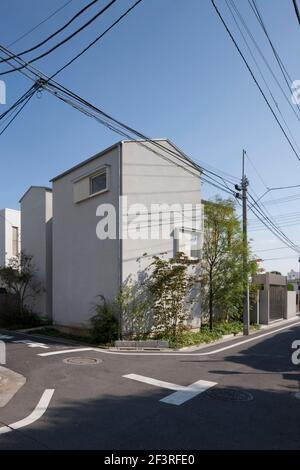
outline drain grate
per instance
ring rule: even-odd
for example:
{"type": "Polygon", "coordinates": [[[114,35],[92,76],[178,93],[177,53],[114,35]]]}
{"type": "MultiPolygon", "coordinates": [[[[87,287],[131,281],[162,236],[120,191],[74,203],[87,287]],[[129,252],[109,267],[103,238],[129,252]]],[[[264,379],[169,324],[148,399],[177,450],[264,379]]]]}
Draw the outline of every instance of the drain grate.
{"type": "Polygon", "coordinates": [[[205,395],[210,398],[217,400],[230,401],[241,402],[245,402],[253,400],[254,398],[252,394],[248,392],[234,389],[224,388],[219,388],[215,387],[210,389],[205,392],[205,395]]]}
{"type": "Polygon", "coordinates": [[[62,361],[67,364],[78,365],[95,365],[103,362],[102,361],[102,360],[97,358],[83,357],[69,357],[71,358],[66,358],[62,361]]]}

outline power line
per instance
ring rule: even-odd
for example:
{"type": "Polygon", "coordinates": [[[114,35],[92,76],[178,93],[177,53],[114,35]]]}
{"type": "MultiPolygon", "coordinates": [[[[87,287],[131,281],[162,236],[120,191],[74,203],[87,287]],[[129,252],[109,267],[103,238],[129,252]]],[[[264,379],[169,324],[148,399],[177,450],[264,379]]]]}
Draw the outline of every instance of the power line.
{"type": "Polygon", "coordinates": [[[266,252],[270,251],[283,250],[290,249],[289,247],[285,246],[281,247],[277,247],[264,249],[260,249],[252,250],[255,252],[266,252]]]}
{"type": "MultiPolygon", "coordinates": [[[[249,208],[252,212],[270,231],[286,245],[290,247],[293,251],[300,253],[300,247],[298,246],[287,237],[281,229],[277,227],[275,223],[268,217],[258,203],[255,205],[250,205],[249,208]]],[[[254,201],[256,200],[249,194],[250,198],[254,201]]]]}
{"type": "Polygon", "coordinates": [[[22,111],[24,108],[34,95],[35,93],[35,89],[27,98],[22,105],[17,111],[14,115],[10,120],[8,124],[0,131],[0,136],[4,135],[3,134],[7,129],[13,122],[22,111]]]}
{"type": "Polygon", "coordinates": [[[300,14],[299,9],[297,3],[297,1],[295,0],[293,0],[293,3],[295,11],[296,16],[298,20],[299,26],[300,24],[300,14]]]}
{"type": "Polygon", "coordinates": [[[263,262],[268,261],[278,260],[287,259],[295,259],[295,256],[287,256],[283,257],[279,257],[271,258],[262,259],[263,262]]]}
{"type": "MultiPolygon", "coordinates": [[[[118,125],[125,127],[127,131],[128,130],[135,133],[138,137],[149,141],[151,140],[138,131],[136,131],[123,123],[113,118],[106,113],[92,105],[88,102],[58,83],[57,81],[51,79],[51,84],[57,86],[61,91],[69,93],[69,95],[77,99],[85,105],[89,106],[94,110],[102,114],[106,118],[110,119],[118,125]]],[[[23,59],[14,57],[13,61],[14,59],[18,63],[23,65],[28,70],[37,78],[45,82],[49,83],[50,78],[44,73],[39,70],[35,67],[27,64],[23,59]]],[[[206,168],[205,171],[210,175],[206,177],[212,178],[211,174],[219,178],[223,183],[226,179],[230,184],[234,184],[227,178],[223,177],[219,175],[215,172],[206,168]]],[[[13,59],[13,54],[6,48],[0,45],[0,49],[7,55],[9,60],[13,59]]],[[[203,168],[198,165],[190,158],[185,155],[185,157],[193,166],[197,165],[197,169],[203,170],[203,168]]],[[[110,128],[110,126],[106,123],[105,125],[110,128]]],[[[166,150],[170,152],[170,148],[166,150]]],[[[233,190],[230,194],[234,194],[233,190]]],[[[156,146],[157,144],[155,141],[154,143],[156,146]]],[[[15,70],[19,70],[16,67],[15,70]]],[[[177,158],[179,155],[177,152],[177,158]]],[[[185,165],[187,163],[185,159],[185,165]]],[[[14,65],[10,64],[12,67],[14,65]]],[[[105,122],[101,122],[102,124],[105,122]]],[[[222,189],[224,189],[224,185],[222,189]]],[[[19,72],[22,73],[22,71],[19,72]]]]}
{"type": "Polygon", "coordinates": [[[32,91],[36,89],[36,86],[34,85],[31,87],[8,109],[0,115],[0,121],[4,119],[7,115],[26,100],[32,91]]]}
{"type": "Polygon", "coordinates": [[[214,0],[210,0],[215,10],[227,32],[229,36],[237,50],[248,70],[251,76],[259,90],[268,107],[280,128],[291,148],[296,157],[300,162],[300,157],[293,145],[290,139],[284,129],[272,107],[267,98],[265,94],[257,80],[251,68],[232,34],[216,5],[214,0]]]}
{"type": "MultiPolygon", "coordinates": [[[[14,45],[29,35],[37,29],[42,25],[52,18],[58,13],[63,10],[66,6],[70,4],[73,0],[68,0],[68,1],[58,8],[45,18],[36,25],[27,31],[12,42],[7,46],[10,47],[14,45]]],[[[1,64],[1,60],[0,62],[1,64]]]]}
{"type": "MultiPolygon", "coordinates": [[[[83,14],[83,13],[97,2],[100,0],[92,0],[91,2],[79,11],[66,23],[60,28],[50,35],[45,39],[39,43],[34,46],[30,48],[13,55],[13,57],[11,58],[19,57],[19,58],[24,55],[35,50],[43,45],[49,41],[65,29],[77,18],[83,14]]],[[[10,59],[1,59],[0,63],[6,62],[10,59]]],[[[12,44],[11,44],[7,47],[11,47],[12,44]]]]}
{"type": "MultiPolygon", "coordinates": [[[[299,114],[296,112],[296,108],[299,112],[299,108],[293,106],[289,97],[285,92],[280,82],[277,78],[273,70],[262,51],[254,37],[246,22],[244,18],[235,4],[234,0],[230,0],[231,5],[234,10],[240,21],[254,45],[259,54],[272,76],[279,88],[286,101],[296,117],[299,122],[300,120],[299,114]]],[[[248,44],[246,39],[243,34],[239,26],[237,26],[248,48],[253,59],[259,70],[260,70],[259,66],[256,61],[248,44]]],[[[277,108],[278,108],[278,104],[269,88],[267,84],[266,85],[277,108]]],[[[288,88],[289,94],[290,92],[290,88],[288,88]]],[[[233,13],[231,12],[232,16],[234,17],[233,13]]],[[[235,20],[235,21],[237,25],[237,21],[235,20]]],[[[263,77],[264,83],[265,81],[263,77]]]]}
{"type": "Polygon", "coordinates": [[[300,199],[300,193],[299,193],[292,195],[281,198],[277,198],[273,200],[267,200],[263,203],[266,205],[279,204],[283,204],[291,202],[293,202],[300,199]]]}
{"type": "MultiPolygon", "coordinates": [[[[264,33],[269,43],[272,50],[273,54],[280,69],[288,89],[290,92],[290,85],[292,81],[291,77],[285,65],[279,55],[271,39],[265,24],[261,13],[255,1],[248,0],[248,2],[254,14],[264,33]]],[[[298,103],[296,108],[300,109],[298,103]]]]}
{"type": "MultiPolygon", "coordinates": [[[[58,43],[47,51],[32,59],[25,63],[28,65],[37,61],[53,52],[55,50],[63,45],[77,35],[82,31],[85,29],[99,17],[113,5],[117,0],[112,0],[95,15],[88,21],[78,29],[70,35],[58,43]]],[[[14,70],[7,70],[3,72],[0,73],[0,76],[6,75],[15,72],[13,71],[22,70],[25,66],[25,64],[14,70]]],[[[20,56],[15,54],[12,58],[16,57],[20,58],[20,56]]]]}
{"type": "Polygon", "coordinates": [[[114,27],[125,17],[143,0],[138,0],[128,9],[116,20],[102,33],[93,41],[80,52],[76,55],[57,71],[49,78],[51,79],[55,77],[69,66],[87,51],[101,39],[114,27]]]}
{"type": "MultiPolygon", "coordinates": [[[[84,112],[84,114],[89,115],[115,132],[132,139],[132,138],[127,132],[128,131],[133,133],[140,138],[152,143],[167,152],[180,159],[185,165],[189,165],[196,170],[203,172],[203,168],[196,164],[191,158],[173,151],[150,139],[141,133],[114,118],[80,97],[55,81],[51,79],[51,86],[56,88],[55,93],[52,89],[52,94],[53,94],[61,99],[63,98],[58,96],[58,90],[62,93],[64,93],[68,96],[76,100],[93,111],[100,114],[101,118],[98,116],[92,115],[81,107],[80,111],[84,112]],[[120,128],[126,130],[125,134],[123,130],[120,132],[120,128]]],[[[224,190],[230,194],[231,196],[235,194],[233,190],[228,191],[228,187],[224,185],[225,178],[210,170],[205,169],[207,178],[210,179],[205,181],[223,191],[224,190]],[[215,176],[221,180],[218,185],[211,175],[215,176]]],[[[39,86],[44,88],[50,85],[49,78],[47,75],[30,65],[30,66],[20,58],[16,58],[12,59],[23,64],[25,68],[31,72],[36,78],[39,78],[39,86]]],[[[2,46],[0,48],[11,60],[13,56],[10,51],[2,46]]],[[[78,107],[80,105],[68,102],[74,107],[78,107]]],[[[66,97],[62,99],[67,102],[66,97]]],[[[231,185],[233,181],[229,181],[231,185]]]]}
{"type": "MultiPolygon", "coordinates": [[[[173,151],[157,142],[148,138],[138,131],[117,120],[93,105],[69,91],[64,87],[51,83],[51,89],[50,87],[50,83],[42,80],[37,84],[41,87],[46,89],[63,101],[78,109],[80,108],[79,102],[69,100],[65,97],[76,99],[91,110],[89,111],[81,106],[81,112],[94,118],[112,130],[128,137],[132,137],[127,132],[132,132],[145,139],[147,143],[151,143],[155,146],[174,156],[178,160],[180,161],[181,165],[177,165],[182,167],[183,159],[184,158],[185,169],[190,172],[187,166],[203,172],[203,168],[200,167],[188,157],[173,151]],[[95,114],[100,114],[101,118],[95,114]]],[[[299,250],[286,236],[283,232],[280,233],[279,228],[273,225],[271,228],[264,220],[265,225],[282,241],[293,249],[299,250]]],[[[227,191],[231,196],[235,191],[228,191],[225,185],[221,183],[217,184],[215,179],[210,175],[206,175],[205,181],[219,189],[227,191]]],[[[255,208],[255,215],[260,218],[257,214],[258,210],[259,209],[255,208]]],[[[145,145],[145,142],[137,142],[141,145],[145,145]]],[[[216,174],[217,177],[224,181],[223,178],[216,174]]],[[[266,219],[267,219],[264,214],[260,214],[266,219]]],[[[160,154],[164,159],[165,157],[161,153],[160,154]]]]}

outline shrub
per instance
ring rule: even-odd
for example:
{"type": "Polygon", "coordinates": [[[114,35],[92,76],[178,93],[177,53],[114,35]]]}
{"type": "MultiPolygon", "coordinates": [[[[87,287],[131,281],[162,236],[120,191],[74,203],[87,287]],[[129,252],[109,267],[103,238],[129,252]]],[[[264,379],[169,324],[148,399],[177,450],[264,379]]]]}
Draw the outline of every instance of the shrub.
{"type": "Polygon", "coordinates": [[[147,283],[152,302],[153,318],[153,325],[155,333],[169,339],[180,337],[182,333],[186,328],[186,322],[191,316],[191,306],[196,302],[197,298],[193,294],[198,278],[194,270],[198,262],[189,259],[184,253],[178,252],[175,256],[169,259],[157,256],[152,257],[152,262],[147,268],[150,274],[147,283]]]}
{"type": "Polygon", "coordinates": [[[121,290],[114,301],[114,304],[120,314],[120,321],[122,328],[122,335],[126,336],[126,338],[138,339],[144,339],[150,334],[152,326],[152,314],[147,292],[141,284],[140,279],[133,281],[130,275],[126,281],[124,282],[121,290]]]}
{"type": "Polygon", "coordinates": [[[90,331],[92,340],[96,342],[106,344],[111,343],[118,338],[118,322],[116,318],[116,313],[115,308],[113,303],[107,302],[104,296],[100,295],[100,302],[94,306],[95,315],[90,319],[91,325],[91,329],[90,331]]]}
{"type": "Polygon", "coordinates": [[[21,251],[18,255],[9,259],[7,266],[0,266],[0,277],[2,285],[9,294],[14,296],[15,301],[18,303],[18,311],[22,314],[26,315],[28,312],[28,306],[43,289],[37,280],[36,275],[37,271],[33,261],[33,256],[21,251]]]}
{"type": "Polygon", "coordinates": [[[4,328],[13,329],[29,328],[39,326],[44,324],[44,321],[35,314],[26,308],[21,310],[18,302],[11,296],[6,296],[6,298],[1,302],[0,307],[0,327],[4,328]]]}

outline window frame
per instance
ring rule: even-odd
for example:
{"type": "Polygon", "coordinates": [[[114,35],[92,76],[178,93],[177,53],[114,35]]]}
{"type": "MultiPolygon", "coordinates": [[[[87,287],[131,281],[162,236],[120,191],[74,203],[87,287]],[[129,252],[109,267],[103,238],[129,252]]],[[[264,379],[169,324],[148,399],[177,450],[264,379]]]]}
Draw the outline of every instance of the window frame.
{"type": "Polygon", "coordinates": [[[107,167],[105,167],[95,173],[89,175],[89,196],[92,197],[102,193],[108,190],[108,171],[107,167]],[[102,189],[98,191],[92,192],[92,180],[102,175],[105,175],[105,181],[106,183],[105,188],[102,189]]]}
{"type": "MultiPolygon", "coordinates": [[[[190,260],[200,260],[201,258],[201,247],[202,249],[201,237],[203,233],[202,231],[187,227],[179,227],[174,230],[175,241],[175,254],[179,252],[180,252],[180,241],[181,241],[180,237],[180,233],[185,234],[183,233],[188,233],[192,235],[197,235],[199,242],[199,247],[197,251],[199,252],[199,256],[195,256],[187,255],[190,260]]],[[[190,247],[190,252],[192,252],[191,245],[190,247]]]]}
{"type": "Polygon", "coordinates": [[[19,254],[19,227],[17,226],[12,226],[12,255],[13,257],[17,257],[19,254]],[[15,236],[16,233],[16,238],[15,236]]]}

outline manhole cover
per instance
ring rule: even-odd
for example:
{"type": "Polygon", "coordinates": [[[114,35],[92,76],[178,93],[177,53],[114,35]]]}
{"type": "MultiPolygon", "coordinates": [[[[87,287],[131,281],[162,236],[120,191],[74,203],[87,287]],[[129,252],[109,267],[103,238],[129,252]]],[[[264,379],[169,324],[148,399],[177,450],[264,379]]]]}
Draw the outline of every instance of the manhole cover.
{"type": "Polygon", "coordinates": [[[101,359],[85,357],[70,357],[72,358],[67,358],[62,361],[67,364],[78,365],[93,365],[101,363],[102,361],[101,359]]]}
{"type": "Polygon", "coordinates": [[[252,394],[248,392],[243,391],[234,389],[222,388],[211,388],[205,392],[206,396],[213,399],[227,401],[234,401],[241,402],[250,401],[254,398],[252,394]]]}

